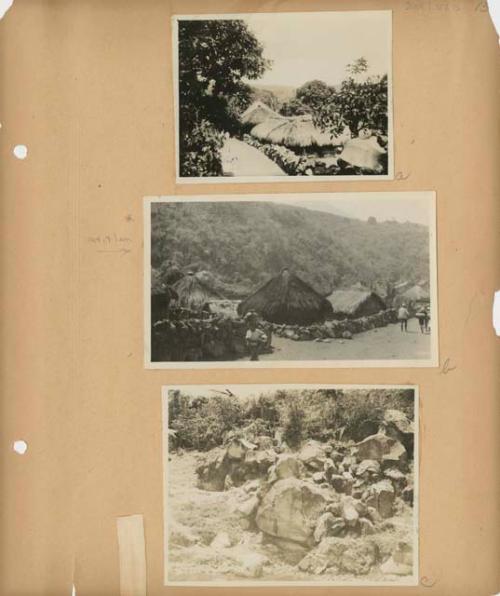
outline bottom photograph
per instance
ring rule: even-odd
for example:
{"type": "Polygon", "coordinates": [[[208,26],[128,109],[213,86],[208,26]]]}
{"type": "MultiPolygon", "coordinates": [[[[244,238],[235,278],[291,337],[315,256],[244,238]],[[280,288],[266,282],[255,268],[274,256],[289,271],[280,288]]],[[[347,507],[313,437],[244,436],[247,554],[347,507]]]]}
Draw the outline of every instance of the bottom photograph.
{"type": "Polygon", "coordinates": [[[238,385],[163,386],[164,545],[165,585],[416,585],[418,580],[418,388],[414,386],[302,385],[238,385]]]}

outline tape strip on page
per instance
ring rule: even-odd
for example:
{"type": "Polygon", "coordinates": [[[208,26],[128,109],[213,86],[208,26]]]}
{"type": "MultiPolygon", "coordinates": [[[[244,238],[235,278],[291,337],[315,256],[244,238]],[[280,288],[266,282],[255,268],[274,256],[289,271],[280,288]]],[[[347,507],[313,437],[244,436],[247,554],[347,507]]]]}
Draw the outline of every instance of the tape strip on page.
{"type": "Polygon", "coordinates": [[[146,596],[146,568],[145,545],[143,516],[141,514],[117,517],[117,528],[119,551],[120,579],[120,596],[146,596]]]}
{"type": "Polygon", "coordinates": [[[493,326],[495,330],[497,336],[500,336],[500,289],[494,293],[493,310],[493,326]]]}

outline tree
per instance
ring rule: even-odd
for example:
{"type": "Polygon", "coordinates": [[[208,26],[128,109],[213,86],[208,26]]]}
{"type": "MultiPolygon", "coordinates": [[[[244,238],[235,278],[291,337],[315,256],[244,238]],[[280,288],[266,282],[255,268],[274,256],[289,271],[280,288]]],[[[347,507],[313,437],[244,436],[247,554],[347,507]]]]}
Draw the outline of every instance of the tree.
{"type": "Polygon", "coordinates": [[[361,80],[360,75],[364,75],[368,70],[368,64],[365,58],[361,58],[346,67],[348,77],[342,81],[339,89],[335,91],[320,104],[314,113],[315,122],[323,129],[332,130],[339,135],[347,125],[353,136],[357,135],[361,128],[366,127],[373,129],[379,135],[386,136],[388,127],[388,82],[387,75],[370,77],[361,80]]]}
{"type": "Polygon", "coordinates": [[[200,176],[221,175],[220,152],[223,142],[222,132],[234,133],[238,128],[237,114],[249,105],[252,90],[242,79],[258,79],[270,64],[263,56],[263,47],[243,20],[210,20],[182,20],[178,22],[179,90],[179,119],[181,175],[185,176],[196,175],[200,176]]]}

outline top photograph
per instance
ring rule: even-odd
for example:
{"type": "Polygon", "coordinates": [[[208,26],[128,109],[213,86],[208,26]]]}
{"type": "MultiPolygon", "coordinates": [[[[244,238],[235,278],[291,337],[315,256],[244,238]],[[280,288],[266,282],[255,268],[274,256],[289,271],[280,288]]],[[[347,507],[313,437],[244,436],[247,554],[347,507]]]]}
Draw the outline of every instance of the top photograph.
{"type": "Polygon", "coordinates": [[[271,13],[172,16],[174,94],[176,139],[176,183],[253,182],[285,181],[292,176],[297,180],[393,180],[392,80],[392,11],[355,11],[357,12],[271,13]]]}

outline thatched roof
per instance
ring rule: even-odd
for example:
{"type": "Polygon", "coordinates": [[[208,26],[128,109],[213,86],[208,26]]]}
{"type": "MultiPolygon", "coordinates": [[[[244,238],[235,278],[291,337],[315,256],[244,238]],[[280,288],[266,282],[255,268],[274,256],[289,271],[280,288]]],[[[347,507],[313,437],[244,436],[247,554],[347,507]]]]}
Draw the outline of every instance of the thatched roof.
{"type": "Polygon", "coordinates": [[[253,294],[241,302],[238,308],[239,315],[243,315],[252,309],[268,321],[281,324],[309,324],[323,320],[332,314],[331,304],[310,286],[294,274],[285,269],[280,274],[270,280],[253,294]]]}
{"type": "Polygon", "coordinates": [[[278,113],[264,103],[260,101],[255,101],[242,113],[240,117],[240,121],[244,124],[249,124],[256,125],[264,122],[267,118],[272,117],[279,117],[278,113]]]}
{"type": "Polygon", "coordinates": [[[348,290],[338,290],[331,293],[327,298],[331,305],[334,316],[341,316],[350,317],[365,316],[378,312],[385,309],[386,305],[379,295],[371,291],[354,289],[348,290]]]}
{"type": "Polygon", "coordinates": [[[251,131],[251,135],[261,140],[292,147],[324,146],[342,144],[345,138],[332,138],[329,133],[321,131],[314,125],[311,114],[288,117],[278,115],[268,118],[254,127],[251,131]]]}
{"type": "Polygon", "coordinates": [[[354,138],[347,141],[339,158],[352,165],[377,172],[382,171],[381,158],[387,151],[379,145],[376,136],[368,138],[354,138]]]}
{"type": "Polygon", "coordinates": [[[194,310],[202,309],[204,305],[212,300],[216,300],[224,298],[220,294],[211,288],[199,279],[192,273],[189,273],[179,280],[173,287],[178,294],[177,305],[194,310]]]}
{"type": "Polygon", "coordinates": [[[414,286],[405,291],[402,295],[405,299],[413,301],[425,301],[430,299],[430,294],[419,285],[414,285],[414,286]]]}

